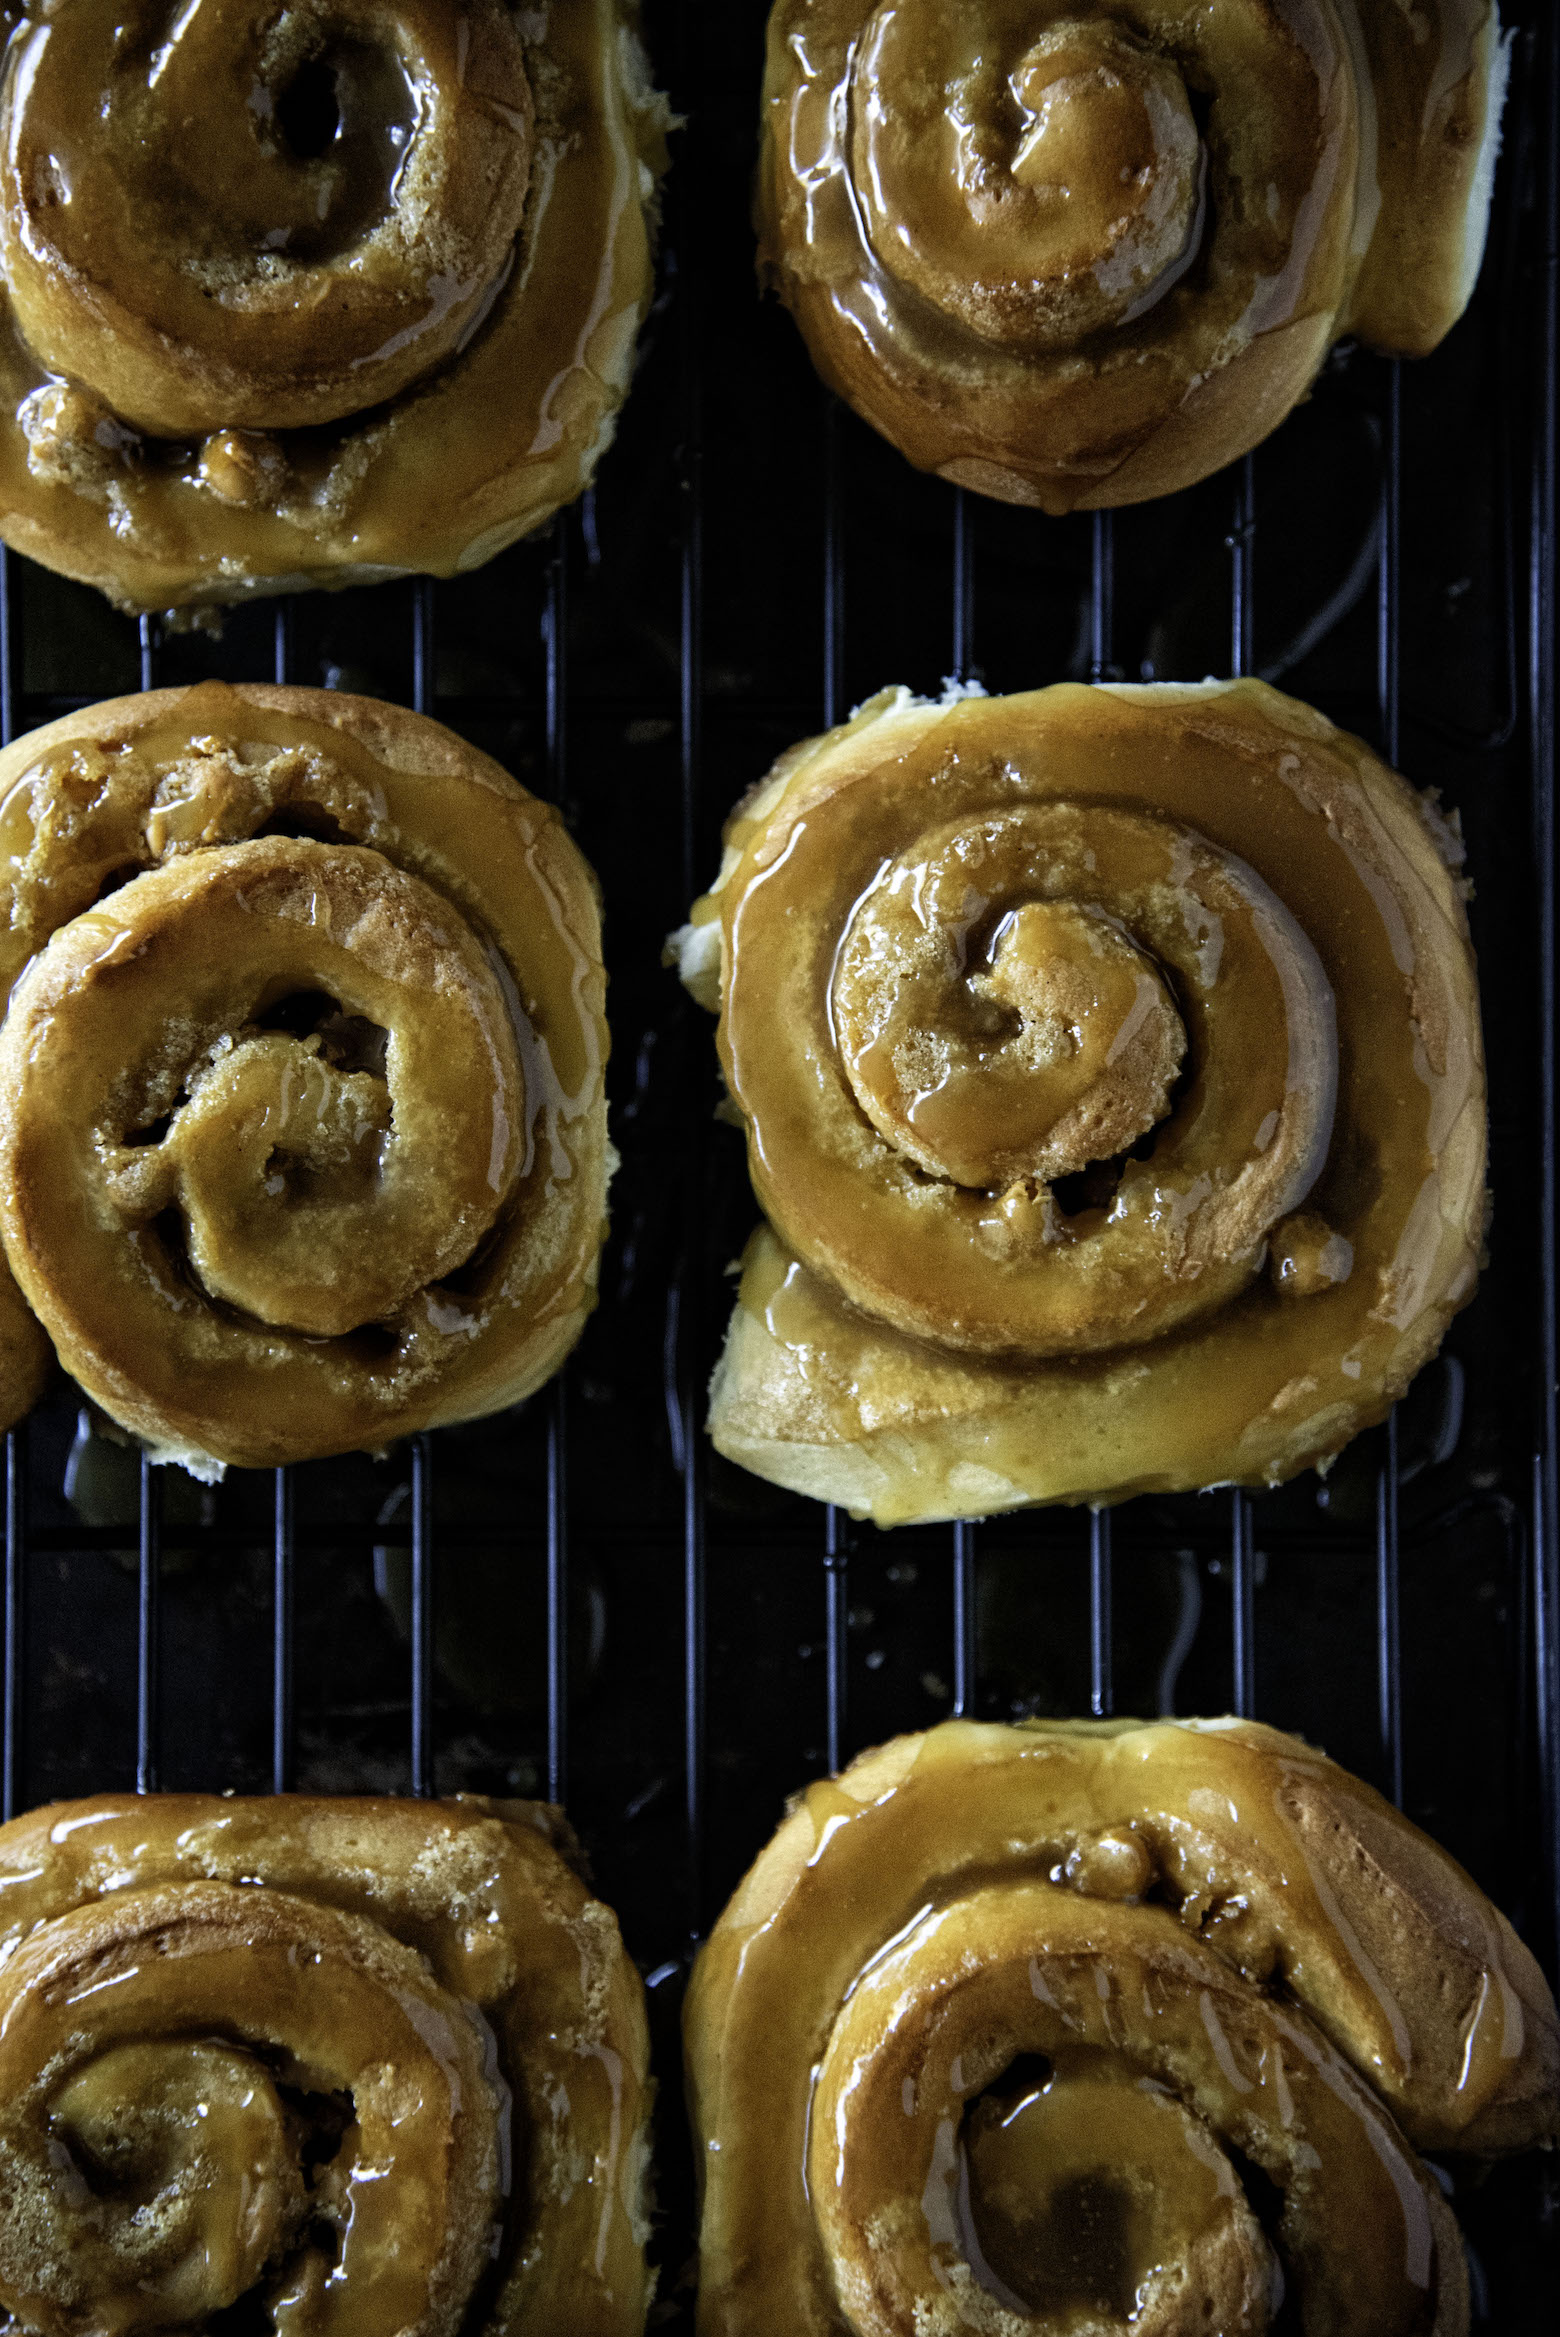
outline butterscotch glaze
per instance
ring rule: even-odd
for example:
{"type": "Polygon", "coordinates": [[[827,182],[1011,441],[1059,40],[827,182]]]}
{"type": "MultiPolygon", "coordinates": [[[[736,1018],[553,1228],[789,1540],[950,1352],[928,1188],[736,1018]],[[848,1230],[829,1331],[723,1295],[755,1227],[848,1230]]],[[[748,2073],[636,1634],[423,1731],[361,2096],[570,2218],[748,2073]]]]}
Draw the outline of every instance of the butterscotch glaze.
{"type": "Polygon", "coordinates": [[[113,703],[29,736],[0,759],[0,888],[9,906],[0,975],[14,989],[0,1047],[9,1065],[0,1117],[14,1270],[68,1365],[100,1402],[163,1454],[200,1469],[339,1450],[515,1402],[548,1375],[575,1339],[591,1302],[606,1192],[603,981],[593,883],[554,815],[435,724],[334,694],[208,686],[113,703]]]}
{"type": "Polygon", "coordinates": [[[776,0],[769,27],[758,204],[762,273],[792,309],[824,378],[917,465],[981,492],[1055,512],[1133,502],[1192,483],[1258,443],[1306,391],[1333,339],[1352,330],[1395,354],[1424,354],[1466,306],[1482,250],[1505,70],[1494,0],[1446,0],[1407,12],[1389,0],[1219,0],[1192,11],[1164,0],[985,0],[953,10],[933,0],[776,0]]]}
{"type": "Polygon", "coordinates": [[[24,2326],[57,2337],[82,2329],[198,2328],[237,2303],[292,2336],[481,2330],[499,2337],[628,2337],[642,2329],[651,2289],[643,2258],[648,2073],[642,1993],[611,1916],[571,1871],[567,1833],[541,1805],[175,1796],[57,1804],[0,1829],[0,2299],[24,2326]]]}
{"type": "Polygon", "coordinates": [[[0,147],[0,262],[9,298],[0,325],[0,487],[0,521],[8,541],[138,609],[480,563],[579,491],[611,435],[649,292],[655,193],[668,117],[647,76],[631,0],[395,0],[203,0],[175,11],[94,1],[61,12],[41,4],[8,7],[0,147]]]}
{"type": "Polygon", "coordinates": [[[1414,2150],[1528,2148],[1560,2130],[1560,2023],[1534,1959],[1459,1868],[1374,1793],[1296,1740],[1250,1722],[1120,1723],[957,1723],[888,1744],[803,1794],[732,1899],[695,1968],[685,2026],[692,2109],[704,2147],[700,2327],[727,2337],[1039,2330],[1266,2331],[1284,2294],[1302,2322],[1360,2332],[1464,2332],[1468,2297],[1456,2227],[1414,2150]],[[1248,2160],[1277,2188],[1283,2211],[1259,2224],[1243,2170],[1248,2160]]]}
{"type": "Polygon", "coordinates": [[[1269,1483],[1328,1456],[1397,1397],[1472,1291],[1483,1230],[1484,1094],[1476,995],[1450,831],[1360,744],[1263,684],[1052,690],[934,706],[885,692],[842,729],[790,756],[734,819],[719,880],[678,942],[686,979],[720,1014],[721,1063],[748,1130],[750,1173],[770,1225],[754,1237],[713,1399],[712,1433],[734,1459],[884,1522],[1225,1482],[1269,1483]]]}

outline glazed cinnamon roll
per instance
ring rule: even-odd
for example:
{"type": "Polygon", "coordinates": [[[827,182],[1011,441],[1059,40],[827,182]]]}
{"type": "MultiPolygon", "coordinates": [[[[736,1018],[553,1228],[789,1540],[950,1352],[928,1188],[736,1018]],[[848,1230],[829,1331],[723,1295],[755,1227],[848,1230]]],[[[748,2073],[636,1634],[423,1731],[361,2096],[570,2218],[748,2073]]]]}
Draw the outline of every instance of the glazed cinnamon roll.
{"type": "Polygon", "coordinates": [[[28,0],[3,11],[10,38],[0,99],[0,499],[7,542],[137,610],[476,565],[546,519],[589,481],[628,386],[636,332],[649,300],[656,189],[668,119],[638,46],[636,0],[202,0],[174,11],[146,0],[75,0],[67,10],[28,0]]]}
{"type": "Polygon", "coordinates": [[[1296,1740],[1252,1722],[950,1724],[891,1743],[803,1793],[732,1899],[696,1965],[684,2022],[692,2113],[704,2146],[700,2329],[726,2337],[909,2337],[1108,2330],[1257,2337],[1278,2324],[1375,2337],[1462,2337],[1468,2326],[1467,2271],[1455,2220],[1418,2150],[1499,2154],[1553,2141],[1560,2129],[1560,2024],[1537,1963],[1458,1866],[1371,1790],[1296,1740]]]}
{"type": "Polygon", "coordinates": [[[240,2306],[249,2325],[381,2337],[417,2329],[433,2337],[639,2337],[651,2293],[644,2257],[649,2091],[643,1993],[610,1911],[584,1885],[561,1813],[539,1804],[169,1796],[57,1804],[0,1828],[0,2300],[20,2328],[43,2333],[201,2328],[240,2306]]]}
{"type": "Polygon", "coordinates": [[[593,1302],[608,1170],[603,1072],[607,1042],[595,883],[557,817],[484,757],[426,718],[334,693],[212,685],[115,701],[26,737],[0,757],[5,919],[0,975],[13,988],[0,1040],[0,1224],[13,1273],[73,1376],[119,1422],[199,1475],[364,1447],[521,1401],[559,1365],[593,1302]]]}
{"type": "Polygon", "coordinates": [[[1494,0],[1437,0],[1409,11],[1388,0],[1221,0],[1193,10],[1149,0],[946,7],[932,0],[776,0],[769,27],[758,207],[762,274],[792,309],[825,381],[918,466],[982,493],[1056,513],[1137,502],[1193,483],[1259,443],[1306,392],[1332,342],[1349,332],[1394,355],[1426,354],[1464,310],[1482,257],[1506,68],[1494,0]]]}
{"type": "Polygon", "coordinates": [[[1473,1291],[1484,1224],[1484,1088],[1476,987],[1450,827],[1360,743],[1261,683],[1052,688],[1003,700],[955,694],[940,705],[885,691],[843,727],[788,754],[732,818],[720,878],[675,941],[686,982],[719,1016],[719,1052],[768,1224],[751,1243],[710,1413],[716,1445],[759,1474],[889,1523],[1233,1482],[1272,1483],[1331,1455],[1394,1402],[1473,1291]]]}

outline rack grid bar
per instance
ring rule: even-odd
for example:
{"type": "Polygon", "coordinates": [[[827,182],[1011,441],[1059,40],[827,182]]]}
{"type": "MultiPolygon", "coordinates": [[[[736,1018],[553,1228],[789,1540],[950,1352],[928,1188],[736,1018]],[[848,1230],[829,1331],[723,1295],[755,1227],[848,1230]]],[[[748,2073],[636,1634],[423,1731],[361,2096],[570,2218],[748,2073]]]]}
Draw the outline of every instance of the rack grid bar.
{"type": "Polygon", "coordinates": [[[956,1717],[969,1718],[975,1716],[977,1685],[977,1555],[974,1523],[963,1521],[953,1526],[953,1709],[956,1717]]]}
{"type": "Polygon", "coordinates": [[[413,589],[412,641],[413,707],[420,714],[431,716],[435,712],[436,699],[435,638],[435,611],[433,578],[423,576],[416,578],[413,589]]]}
{"type": "Polygon", "coordinates": [[[547,1441],[547,1768],[549,1801],[562,1804],[567,1798],[569,1758],[569,1597],[567,1400],[565,1379],[560,1375],[550,1392],[547,1441]]]}
{"type": "Polygon", "coordinates": [[[423,1431],[411,1439],[411,1564],[410,1687],[411,1703],[410,1758],[413,1794],[425,1798],[434,1792],[435,1757],[433,1740],[434,1542],[433,1516],[434,1466],[431,1436],[423,1431]]]}
{"type": "Polygon", "coordinates": [[[1228,545],[1231,555],[1231,673],[1235,678],[1250,675],[1254,669],[1256,512],[1255,455],[1247,453],[1238,464],[1233,520],[1228,545]]]}
{"type": "Polygon", "coordinates": [[[826,1754],[829,1772],[835,1775],[842,1766],[848,1687],[849,1561],[843,1512],[831,1504],[826,1510],[825,1549],[826,1754]]]}
{"type": "Polygon", "coordinates": [[[1090,1514],[1090,1640],[1091,1712],[1096,1717],[1108,1717],[1114,1712],[1113,1585],[1113,1540],[1111,1512],[1097,1509],[1090,1514]]]}
{"type": "Polygon", "coordinates": [[[272,1701],[272,1791],[282,1793],[292,1789],[294,1773],[294,1630],[295,1494],[292,1470],[279,1466],[274,1473],[272,1701]]]}
{"type": "Polygon", "coordinates": [[[1377,1477],[1377,1610],[1379,1731],[1384,1772],[1390,1798],[1400,1806],[1403,1799],[1403,1736],[1402,1723],[1398,1423],[1395,1410],[1387,1422],[1387,1458],[1377,1477]]]}
{"type": "Polygon", "coordinates": [[[1252,1505],[1250,1495],[1238,1489],[1232,1494],[1232,1689],[1234,1709],[1241,1718],[1253,1717],[1256,1711],[1255,1568],[1252,1505]]]}
{"type": "Polygon", "coordinates": [[[832,395],[826,395],[823,414],[824,546],[823,581],[823,725],[832,729],[842,718],[844,695],[845,597],[845,541],[840,408],[832,395]]]}
{"type": "Polygon", "coordinates": [[[137,1625],[137,1713],[136,1786],[139,1793],[156,1792],[160,1782],[160,1722],[161,1476],[145,1451],[140,1457],[137,1625]]]}
{"type": "Polygon", "coordinates": [[[969,495],[963,487],[953,488],[952,526],[953,599],[952,672],[955,681],[970,681],[973,667],[974,577],[973,517],[969,495]]]}
{"type": "Polygon", "coordinates": [[[1090,625],[1090,679],[1097,683],[1114,677],[1114,608],[1115,532],[1113,511],[1099,510],[1092,514],[1090,625]]]}
{"type": "Polygon", "coordinates": [[[279,686],[286,686],[292,678],[294,623],[292,596],[284,596],[276,604],[273,614],[272,672],[274,683],[279,686]]]}

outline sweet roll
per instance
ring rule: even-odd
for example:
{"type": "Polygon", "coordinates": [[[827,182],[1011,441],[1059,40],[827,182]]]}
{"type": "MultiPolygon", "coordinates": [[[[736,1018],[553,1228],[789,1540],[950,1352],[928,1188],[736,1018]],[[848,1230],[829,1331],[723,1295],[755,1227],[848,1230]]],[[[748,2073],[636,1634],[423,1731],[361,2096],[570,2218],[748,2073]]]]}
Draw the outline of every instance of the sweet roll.
{"type": "Polygon", "coordinates": [[[758,204],[762,274],[788,304],[826,381],[918,466],[988,495],[1054,512],[1134,503],[1193,483],[1259,443],[1306,392],[1333,341],[1350,332],[1395,355],[1427,353],[1463,312],[1482,256],[1506,67],[1494,0],[1440,0],[1408,11],[1390,0],[1218,0],[1193,10],[1159,0],[1110,0],[1083,9],[1060,0],[978,0],[955,9],[927,0],[778,0],[769,22],[758,204]]]}
{"type": "Polygon", "coordinates": [[[183,8],[79,0],[13,9],[0,103],[0,511],[7,541],[135,609],[232,600],[253,592],[471,567],[544,520],[588,482],[627,389],[636,332],[649,299],[656,188],[668,117],[647,76],[632,0],[266,0],[199,0],[183,8]]]}
{"type": "Polygon", "coordinates": [[[647,2041],[642,1991],[611,1914],[580,1880],[560,1813],[535,1804],[167,1796],[57,1804],[0,1828],[0,2298],[18,2328],[58,2337],[85,2330],[204,2330],[225,2312],[279,2332],[423,2337],[638,2337],[646,2316],[647,2041]]]}
{"type": "Polygon", "coordinates": [[[201,1474],[346,1450],[519,1402],[558,1366],[591,1307],[606,1204],[603,981],[595,884],[558,819],[488,760],[427,719],[335,693],[209,685],[113,702],[25,737],[0,757],[0,872],[8,913],[0,975],[11,997],[0,1039],[0,1222],[12,1271],[71,1374],[122,1425],[201,1474]]]}
{"type": "Polygon", "coordinates": [[[691,2109],[702,2146],[701,2331],[720,2337],[1116,2336],[1253,2337],[1287,2326],[1364,2337],[1464,2337],[1469,2285],[1457,2223],[1421,2150],[1492,2155],[1552,2142],[1560,2128],[1560,2022],[1536,1962],[1468,1876],[1376,1794],[1299,1741],[1252,1722],[1115,1723],[953,1723],[890,1743],[802,1793],[722,1915],[696,1966],[684,2019],[691,2109]]]}
{"type": "Polygon", "coordinates": [[[686,981],[719,1016],[719,1052],[767,1224],[751,1243],[710,1413],[718,1448],[762,1475],[888,1523],[1223,1483],[1272,1483],[1331,1455],[1396,1400],[1474,1288],[1484,1224],[1484,1087],[1476,989],[1450,825],[1357,741],[1260,683],[1053,688],[1005,700],[955,694],[940,705],[885,691],[842,728],[789,754],[733,816],[718,882],[674,941],[686,981]]]}

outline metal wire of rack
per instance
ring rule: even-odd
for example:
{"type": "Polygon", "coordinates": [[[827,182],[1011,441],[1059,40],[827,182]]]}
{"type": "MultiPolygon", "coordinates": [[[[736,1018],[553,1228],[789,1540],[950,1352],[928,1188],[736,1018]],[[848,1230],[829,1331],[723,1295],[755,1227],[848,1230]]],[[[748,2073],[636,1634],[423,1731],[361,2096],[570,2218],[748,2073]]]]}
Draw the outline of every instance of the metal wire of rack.
{"type": "MultiPolygon", "coordinates": [[[[1496,401],[1511,476],[1495,501],[1496,705],[1487,723],[1448,721],[1404,695],[1423,622],[1404,543],[1429,482],[1415,466],[1418,387],[1384,364],[1367,375],[1377,462],[1355,564],[1308,630],[1369,626],[1369,695],[1342,708],[1395,762],[1436,744],[1454,789],[1500,780],[1493,824],[1522,870],[1500,878],[1532,985],[1534,1176],[1519,1205],[1530,1287],[1509,1338],[1527,1349],[1516,1463],[1423,1462],[1419,1427],[1389,1423],[1352,1512],[1225,1492],[1193,1504],[975,1525],[888,1538],[800,1502],[747,1508],[703,1446],[703,1388],[725,1310],[722,1243],[743,1209],[740,1161],[708,1122],[711,1047],[704,1022],[640,968],[623,976],[663,1118],[635,1156],[662,1178],[645,1241],[665,1280],[661,1312],[622,1265],[582,1359],[486,1446],[428,1435],[331,1509],[332,1478],[281,1468],[260,1501],[235,1488],[235,1519],[173,1517],[165,1475],[140,1459],[130,1515],[93,1525],[58,1499],[61,1436],[45,1414],[6,1437],[1,1748],[5,1816],[45,1791],[124,1781],[106,1722],[79,1759],[63,1741],[79,1709],[53,1675],[68,1635],[48,1566],[133,1567],[133,1605],[86,1573],[93,1628],[132,1630],[133,1781],[435,1791],[468,1782],[568,1796],[648,1974],[666,2046],[688,1952],[758,1839],[754,1816],[810,1768],[836,1768],[872,1734],[952,1713],[1071,1707],[1105,1715],[1194,1677],[1203,1700],[1305,1727],[1312,1712],[1294,1673],[1332,1664],[1320,1582],[1365,1567],[1369,1590],[1337,1610],[1368,1625],[1369,1753],[1377,1783],[1434,1822],[1413,1784],[1436,1582],[1454,1632],[1493,1583],[1492,1678],[1507,1701],[1470,1719],[1501,1747],[1528,1932],[1552,1961],[1560,1930],[1560,1565],[1556,1473],[1555,397],[1559,27],[1534,7],[1523,20],[1523,135],[1508,137],[1498,333],[1510,359],[1496,401]],[[505,1549],[540,1597],[526,1613],[541,1691],[515,1718],[463,1703],[443,1629],[460,1605],[465,1555],[505,1549]],[[197,1615],[175,1562],[192,1552],[219,1565],[247,1552],[258,1643],[241,1745],[223,1769],[192,1776],[188,1707],[239,1687],[189,1669],[197,1615]],[[369,1719],[328,1698],[344,1659],[325,1569],[373,1561],[373,1583],[339,1628],[380,1633],[369,1719]],[[594,1384],[620,1346],[637,1389],[631,1450],[659,1454],[628,1525],[603,1494],[621,1418],[594,1384]],[[1006,1681],[991,1613],[1019,1616],[1041,1684],[1006,1681]],[[619,1655],[604,1667],[579,1614],[599,1594],[619,1655]],[[497,1474],[474,1512],[466,1489],[485,1454],[497,1474]],[[1024,1604],[1043,1570],[1048,1605],[1024,1604]]],[[[676,834],[655,874],[664,931],[709,874],[715,822],[775,743],[840,718],[864,676],[854,637],[888,566],[867,544],[900,490],[888,456],[811,384],[780,319],[731,320],[729,254],[740,247],[760,5],[719,26],[690,0],[665,0],[651,27],[688,130],[667,197],[664,284],[643,385],[624,423],[664,479],[649,521],[661,613],[631,637],[655,681],[619,684],[611,571],[638,546],[624,443],[585,508],[490,572],[493,600],[540,634],[520,704],[530,782],[606,839],[611,758],[636,729],[661,734],[676,834]],[[772,402],[818,489],[788,566],[817,663],[782,699],[730,689],[722,601],[747,593],[758,625],[770,610],[732,549],[730,403],[717,397],[715,360],[735,330],[783,373],[772,402]]],[[[998,684],[1122,674],[1141,642],[1142,535],[1134,519],[1013,523],[955,490],[911,481],[901,543],[928,610],[916,652],[972,680],[1001,632],[998,684]],[[1056,587],[1082,626],[1069,667],[1049,663],[1028,615],[1056,587]]],[[[1205,598],[1227,601],[1229,670],[1264,669],[1263,579],[1289,558],[1292,518],[1263,522],[1286,456],[1279,441],[1186,503],[1205,598]]],[[[452,677],[470,604],[431,584],[351,597],[376,637],[407,621],[383,692],[483,735],[511,701],[452,677]]],[[[328,679],[310,604],[288,602],[217,648],[142,625],[128,652],[141,688],[209,669],[283,681],[328,679]]],[[[0,554],[0,732],[6,741],[98,690],[28,677],[42,622],[64,621],[11,553],[0,554]]],[[[1542,2326],[1521,2316],[1544,2206],[1523,2191],[1486,2246],[1503,2331],[1542,2326]]],[[[601,852],[610,932],[642,870],[601,852]]],[[[687,2187],[665,2183],[667,2266],[687,2244],[687,2187]]],[[[631,1158],[615,1206],[632,1215],[631,1158]]]]}

